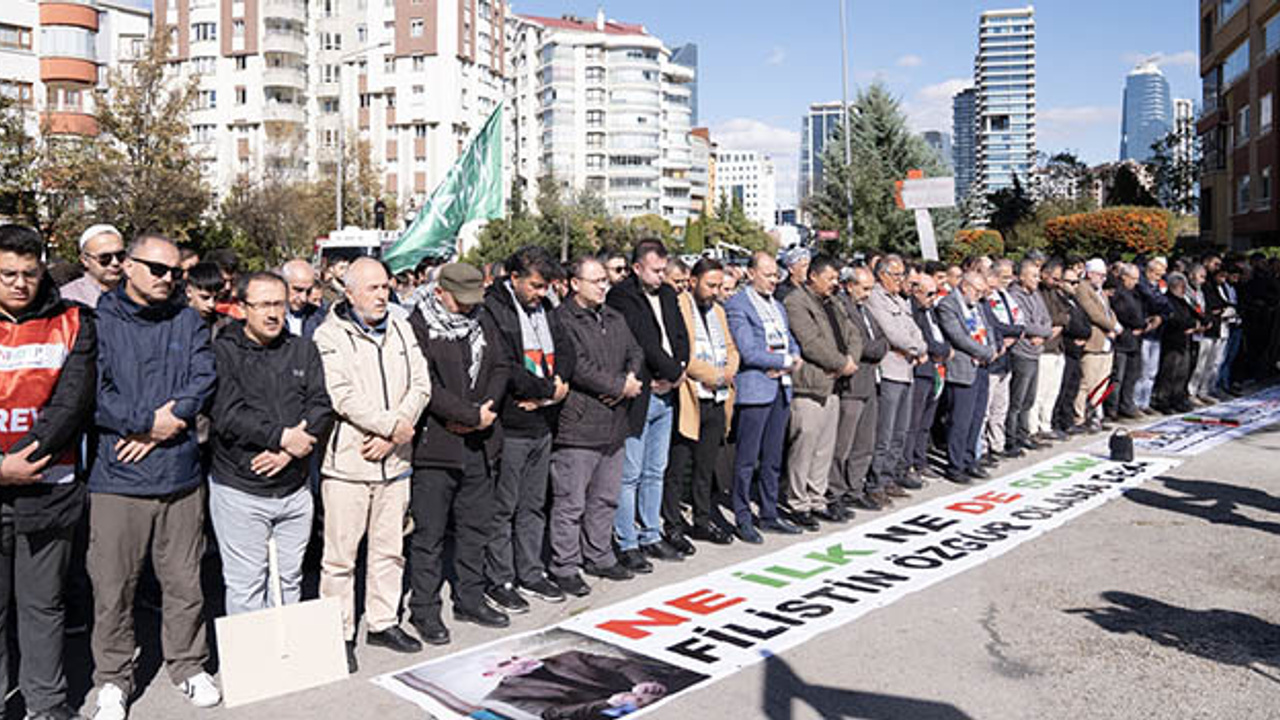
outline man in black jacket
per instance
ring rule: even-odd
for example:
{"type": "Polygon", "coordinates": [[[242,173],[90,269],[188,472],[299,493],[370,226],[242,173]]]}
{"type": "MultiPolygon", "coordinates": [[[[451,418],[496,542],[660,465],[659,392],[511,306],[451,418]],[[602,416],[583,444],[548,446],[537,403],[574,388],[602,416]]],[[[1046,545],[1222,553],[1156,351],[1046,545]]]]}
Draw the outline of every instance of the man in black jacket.
{"type": "Polygon", "coordinates": [[[690,343],[675,291],[663,281],[668,258],[666,248],[660,241],[646,240],[636,246],[633,257],[632,275],[610,290],[606,302],[621,314],[644,353],[645,361],[640,378],[643,389],[637,402],[632,403],[629,412],[630,435],[626,442],[626,457],[615,525],[615,532],[623,565],[633,572],[650,572],[652,567],[645,557],[671,561],[694,552],[693,544],[681,535],[670,534],[666,540],[660,534],[660,515],[665,471],[669,453],[677,389],[683,381],[690,353],[690,343]]]}
{"type": "Polygon", "coordinates": [[[1134,400],[1135,386],[1141,374],[1141,350],[1142,338],[1148,323],[1142,300],[1135,290],[1141,273],[1135,265],[1122,263],[1118,274],[1109,279],[1104,288],[1112,287],[1111,307],[1123,329],[1114,342],[1112,376],[1113,390],[1106,400],[1104,407],[1106,417],[1111,420],[1121,418],[1132,419],[1140,417],[1134,400]]]}
{"type": "Polygon", "coordinates": [[[62,301],[41,260],[45,244],[34,230],[16,225],[0,225],[0,348],[8,360],[0,371],[0,405],[6,420],[0,427],[0,578],[0,695],[10,696],[10,613],[17,614],[19,663],[18,681],[30,718],[61,720],[78,716],[66,701],[67,687],[63,669],[64,615],[62,601],[64,579],[72,552],[72,533],[84,509],[85,485],[75,472],[75,454],[82,427],[92,408],[96,386],[96,336],[92,310],[62,301]]]}
{"type": "Polygon", "coordinates": [[[496,425],[497,409],[508,381],[507,354],[501,338],[484,316],[477,320],[475,309],[483,300],[483,273],[466,263],[451,263],[441,267],[438,282],[425,286],[416,295],[416,307],[409,321],[426,356],[431,376],[432,394],[419,427],[414,449],[411,504],[414,526],[409,549],[413,592],[411,607],[412,623],[424,642],[436,645],[449,643],[449,634],[441,619],[440,591],[444,578],[444,550],[447,536],[453,539],[455,572],[451,581],[454,619],[493,628],[508,627],[508,615],[485,604],[484,550],[494,531],[493,477],[502,441],[496,425]]]}
{"type": "Polygon", "coordinates": [[[501,457],[494,491],[495,529],[486,549],[485,573],[488,584],[485,596],[500,609],[515,613],[527,612],[529,605],[516,589],[551,602],[561,602],[565,595],[546,578],[542,555],[552,436],[556,413],[569,390],[561,367],[573,354],[546,294],[550,282],[561,274],[546,249],[529,245],[513,254],[505,263],[508,279],[495,281],[486,292],[482,311],[503,339],[502,347],[508,354],[509,381],[498,412],[503,433],[501,457]]]}
{"type": "Polygon", "coordinates": [[[927,360],[915,366],[911,403],[911,415],[905,451],[908,476],[919,483],[923,475],[941,477],[929,469],[927,455],[931,438],[931,432],[945,380],[945,364],[952,354],[951,346],[942,332],[935,314],[937,295],[936,281],[929,275],[921,275],[911,287],[913,317],[927,344],[927,360]]]}
{"type": "Polygon", "coordinates": [[[852,505],[870,510],[879,510],[892,503],[882,488],[867,488],[866,482],[873,456],[878,418],[877,381],[880,363],[889,351],[888,341],[872,315],[863,305],[875,286],[875,278],[867,267],[857,267],[845,276],[845,290],[842,299],[863,347],[857,369],[840,393],[840,416],[828,490],[831,499],[845,516],[853,515],[847,506],[852,505]]]}
{"type": "Polygon", "coordinates": [[[643,354],[620,313],[604,304],[608,280],[603,264],[590,256],[576,261],[571,272],[572,295],[556,310],[576,357],[568,377],[570,392],[563,404],[550,467],[553,497],[550,519],[551,578],[563,592],[579,597],[591,592],[578,573],[580,567],[590,574],[615,581],[629,580],[633,574],[618,561],[610,544],[625,454],[624,443],[629,430],[628,407],[641,395],[643,354]]]}
{"type": "Polygon", "coordinates": [[[242,278],[236,293],[247,317],[229,324],[213,343],[219,380],[212,411],[213,468],[210,477],[209,511],[221,553],[228,615],[268,607],[268,540],[275,538],[283,603],[295,603],[301,599],[302,564],[312,526],[313,498],[307,486],[311,456],[317,439],[326,436],[333,417],[320,357],[312,341],[286,332],[286,283],[281,277],[267,273],[253,273],[242,278]]]}
{"type": "Polygon", "coordinates": [[[1068,319],[1062,334],[1065,364],[1061,389],[1054,407],[1053,426],[1063,436],[1083,432],[1084,426],[1075,424],[1074,400],[1079,391],[1083,376],[1082,363],[1085,345],[1093,329],[1087,314],[1074,297],[1079,283],[1088,281],[1080,279],[1080,273],[1072,268],[1064,268],[1061,281],[1056,285],[1051,297],[1046,297],[1047,304],[1051,303],[1065,309],[1068,319]]]}

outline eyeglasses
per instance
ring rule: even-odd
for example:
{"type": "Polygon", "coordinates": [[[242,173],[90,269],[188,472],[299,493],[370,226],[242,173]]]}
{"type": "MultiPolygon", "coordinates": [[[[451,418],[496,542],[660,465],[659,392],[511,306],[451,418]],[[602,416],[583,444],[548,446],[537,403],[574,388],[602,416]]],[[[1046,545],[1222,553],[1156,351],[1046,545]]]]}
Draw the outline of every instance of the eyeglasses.
{"type": "Polygon", "coordinates": [[[42,270],[23,271],[13,270],[0,270],[0,283],[9,286],[15,285],[20,280],[27,284],[35,283],[39,281],[43,273],[42,270]]]}
{"type": "Polygon", "coordinates": [[[124,249],[119,251],[107,252],[97,254],[85,253],[85,256],[93,260],[98,264],[102,266],[108,266],[112,264],[121,263],[127,257],[127,253],[124,249]]]}
{"type": "Polygon", "coordinates": [[[146,266],[151,275],[157,279],[160,279],[168,276],[176,278],[181,274],[181,267],[167,265],[159,262],[147,260],[130,255],[129,259],[146,266]]]}
{"type": "Polygon", "coordinates": [[[606,267],[610,272],[617,273],[625,273],[627,270],[626,266],[621,264],[617,265],[611,265],[606,267]]]}
{"type": "Polygon", "coordinates": [[[278,301],[248,302],[246,301],[241,304],[253,310],[262,311],[283,310],[287,304],[285,301],[278,301]]]}

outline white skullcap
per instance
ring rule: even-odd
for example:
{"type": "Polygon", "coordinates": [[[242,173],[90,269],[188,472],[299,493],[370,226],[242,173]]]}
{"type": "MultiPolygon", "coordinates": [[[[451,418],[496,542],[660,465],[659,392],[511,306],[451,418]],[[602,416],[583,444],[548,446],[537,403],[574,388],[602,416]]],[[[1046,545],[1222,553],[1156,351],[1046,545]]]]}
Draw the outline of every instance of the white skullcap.
{"type": "Polygon", "coordinates": [[[1085,269],[1087,273],[1098,273],[1105,274],[1107,271],[1106,263],[1100,258],[1093,258],[1086,262],[1085,269]]]}
{"type": "Polygon", "coordinates": [[[112,225],[108,224],[96,224],[86,229],[81,235],[78,244],[80,250],[83,251],[87,243],[96,236],[103,234],[111,234],[123,240],[123,237],[120,231],[112,225]]]}

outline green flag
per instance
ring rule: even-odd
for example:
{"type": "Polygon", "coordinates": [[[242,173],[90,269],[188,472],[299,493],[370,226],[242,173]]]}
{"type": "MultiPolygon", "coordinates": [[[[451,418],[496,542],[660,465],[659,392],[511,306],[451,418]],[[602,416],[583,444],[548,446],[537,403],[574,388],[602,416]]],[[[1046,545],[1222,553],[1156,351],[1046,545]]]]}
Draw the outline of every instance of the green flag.
{"type": "Polygon", "coordinates": [[[464,225],[473,220],[500,217],[503,211],[502,178],[502,108],[501,103],[490,116],[483,127],[437,186],[412,223],[383,257],[394,273],[414,268],[425,256],[447,257],[455,251],[457,234],[464,225]]]}

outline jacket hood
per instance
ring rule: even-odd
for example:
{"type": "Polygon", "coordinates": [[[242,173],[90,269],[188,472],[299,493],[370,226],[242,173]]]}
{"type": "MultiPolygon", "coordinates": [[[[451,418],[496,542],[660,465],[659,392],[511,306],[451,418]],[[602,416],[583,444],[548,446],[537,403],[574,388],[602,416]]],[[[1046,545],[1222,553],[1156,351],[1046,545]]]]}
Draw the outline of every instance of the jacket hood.
{"type": "Polygon", "coordinates": [[[51,316],[61,311],[65,304],[51,278],[46,271],[42,276],[31,303],[15,316],[9,316],[0,309],[0,318],[7,319],[11,317],[13,321],[19,323],[38,318],[51,316]]]}

